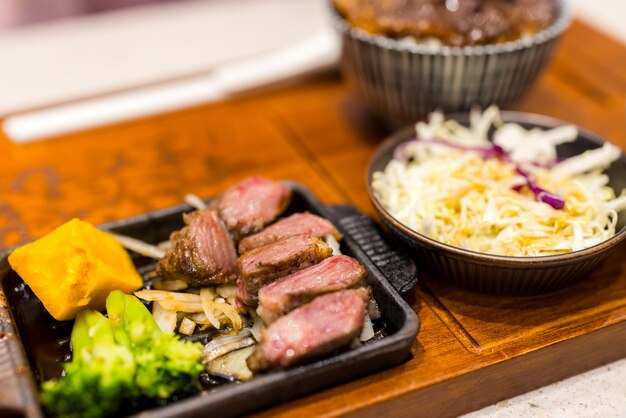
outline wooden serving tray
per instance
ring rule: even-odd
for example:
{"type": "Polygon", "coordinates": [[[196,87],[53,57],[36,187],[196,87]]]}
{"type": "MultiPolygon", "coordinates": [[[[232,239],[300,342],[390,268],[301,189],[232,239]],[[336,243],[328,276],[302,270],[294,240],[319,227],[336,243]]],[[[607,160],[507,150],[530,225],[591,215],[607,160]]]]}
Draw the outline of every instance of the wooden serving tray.
{"type": "MultiPolygon", "coordinates": [[[[188,192],[210,197],[243,176],[260,173],[275,178],[291,178],[307,185],[322,200],[333,203],[347,202],[371,214],[365,183],[365,171],[372,152],[390,130],[372,116],[335,73],[277,91],[132,122],[20,147],[0,138],[0,245],[7,247],[42,235],[75,215],[96,224],[174,205],[188,192]]],[[[413,359],[401,366],[267,410],[258,416],[284,417],[353,415],[366,416],[456,416],[626,356],[626,246],[622,247],[587,280],[561,292],[533,298],[506,298],[482,296],[445,286],[422,273],[418,286],[406,296],[422,321],[421,331],[412,348],[413,359]]],[[[626,76],[620,63],[626,62],[626,47],[575,22],[564,38],[549,69],[518,109],[572,121],[626,148],[626,125],[625,116],[626,76]]]]}

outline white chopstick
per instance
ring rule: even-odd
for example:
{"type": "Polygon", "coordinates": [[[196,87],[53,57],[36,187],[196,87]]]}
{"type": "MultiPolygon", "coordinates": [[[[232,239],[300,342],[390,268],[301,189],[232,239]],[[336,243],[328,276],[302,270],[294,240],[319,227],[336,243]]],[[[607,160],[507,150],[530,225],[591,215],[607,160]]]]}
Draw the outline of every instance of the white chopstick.
{"type": "Polygon", "coordinates": [[[295,45],[256,57],[248,58],[214,68],[207,74],[164,84],[53,107],[8,116],[3,122],[3,129],[8,138],[16,143],[25,143],[142,117],[220,100],[247,91],[276,84],[285,80],[298,77],[335,66],[339,57],[339,40],[329,28],[295,45]]]}

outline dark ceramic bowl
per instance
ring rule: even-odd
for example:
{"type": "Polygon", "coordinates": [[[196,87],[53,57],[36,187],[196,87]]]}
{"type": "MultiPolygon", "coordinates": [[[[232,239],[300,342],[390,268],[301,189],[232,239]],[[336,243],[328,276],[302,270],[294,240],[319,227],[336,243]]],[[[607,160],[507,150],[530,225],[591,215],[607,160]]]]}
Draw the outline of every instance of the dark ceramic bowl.
{"type": "Polygon", "coordinates": [[[342,39],[342,69],[345,76],[372,110],[386,119],[402,124],[421,119],[433,110],[440,109],[447,113],[466,111],[476,104],[483,108],[495,103],[501,108],[509,107],[529,90],[549,59],[560,36],[570,23],[571,13],[568,0],[556,0],[559,8],[559,13],[554,23],[543,31],[518,40],[497,44],[461,47],[437,46],[408,42],[379,35],[370,34],[351,26],[336,10],[330,1],[330,11],[334,25],[342,39]]]}
{"type": "MultiPolygon", "coordinates": [[[[493,255],[471,251],[444,244],[412,230],[395,219],[380,203],[374,195],[371,186],[373,173],[383,170],[392,157],[393,151],[399,144],[415,136],[414,126],[399,130],[382,144],[370,162],[368,173],[368,190],[371,201],[389,231],[407,246],[409,250],[434,277],[460,287],[482,293],[519,296],[545,293],[556,290],[584,278],[601,262],[626,238],[626,211],[622,211],[619,215],[616,235],[598,245],[581,250],[561,255],[533,257],[517,257],[493,255]]],[[[579,128],[579,136],[574,142],[560,145],[556,148],[559,158],[571,157],[589,149],[600,147],[605,141],[596,135],[579,128]]],[[[538,127],[551,128],[565,123],[548,117],[518,112],[502,112],[503,121],[519,123],[526,128],[538,127]]],[[[609,186],[615,190],[617,195],[626,187],[626,156],[622,153],[620,159],[616,161],[605,171],[610,177],[609,186]]],[[[450,116],[463,124],[467,124],[467,114],[458,117],[450,116]]]]}

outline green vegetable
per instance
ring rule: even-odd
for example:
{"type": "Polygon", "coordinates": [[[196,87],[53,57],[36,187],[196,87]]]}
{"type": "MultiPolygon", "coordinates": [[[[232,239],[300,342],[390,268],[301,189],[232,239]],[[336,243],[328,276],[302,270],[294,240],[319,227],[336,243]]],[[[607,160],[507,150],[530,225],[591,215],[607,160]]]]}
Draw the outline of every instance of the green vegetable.
{"type": "Polygon", "coordinates": [[[43,384],[42,402],[55,414],[62,417],[77,417],[82,416],[88,418],[113,414],[117,409],[122,399],[129,394],[135,395],[137,391],[133,382],[136,366],[132,352],[126,347],[116,345],[110,323],[102,314],[91,310],[79,312],[72,332],[73,360],[65,366],[66,376],[58,381],[48,381],[43,384]]]}
{"type": "Polygon", "coordinates": [[[59,417],[73,417],[97,418],[116,414],[124,405],[131,405],[140,398],[163,399],[185,391],[193,386],[193,382],[204,369],[201,360],[202,344],[181,341],[175,335],[162,333],[149,311],[136,297],[115,290],[108,297],[106,303],[108,318],[93,310],[82,311],[78,315],[72,331],[71,341],[73,352],[73,360],[65,365],[65,378],[45,382],[42,386],[42,402],[49,412],[59,417]]]}

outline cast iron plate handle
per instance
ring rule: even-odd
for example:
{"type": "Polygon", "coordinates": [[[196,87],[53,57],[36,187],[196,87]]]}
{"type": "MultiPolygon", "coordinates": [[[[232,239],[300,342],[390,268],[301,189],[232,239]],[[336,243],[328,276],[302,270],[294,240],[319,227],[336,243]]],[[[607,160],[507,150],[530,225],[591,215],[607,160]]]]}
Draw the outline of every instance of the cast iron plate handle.
{"type": "Polygon", "coordinates": [[[414,287],[418,280],[415,263],[404,253],[399,245],[395,245],[384,238],[385,234],[381,227],[371,218],[363,214],[359,210],[349,205],[326,205],[325,209],[329,211],[335,224],[343,234],[351,237],[371,261],[383,274],[393,287],[402,294],[414,287]]]}

